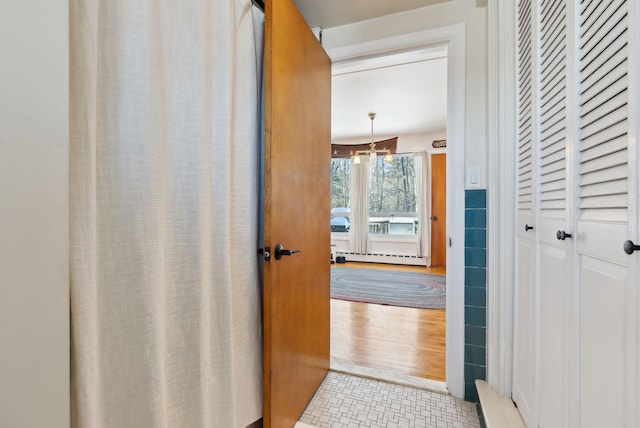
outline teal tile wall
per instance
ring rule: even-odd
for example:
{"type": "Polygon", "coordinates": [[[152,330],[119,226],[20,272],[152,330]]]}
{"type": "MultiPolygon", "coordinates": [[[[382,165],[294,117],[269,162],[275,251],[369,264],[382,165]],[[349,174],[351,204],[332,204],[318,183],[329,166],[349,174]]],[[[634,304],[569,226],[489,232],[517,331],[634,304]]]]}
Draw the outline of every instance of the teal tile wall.
{"type": "Polygon", "coordinates": [[[464,377],[465,381],[465,399],[469,401],[478,402],[478,396],[474,380],[479,379],[486,380],[486,223],[486,190],[466,190],[465,195],[465,355],[464,359],[465,365],[464,377]]]}

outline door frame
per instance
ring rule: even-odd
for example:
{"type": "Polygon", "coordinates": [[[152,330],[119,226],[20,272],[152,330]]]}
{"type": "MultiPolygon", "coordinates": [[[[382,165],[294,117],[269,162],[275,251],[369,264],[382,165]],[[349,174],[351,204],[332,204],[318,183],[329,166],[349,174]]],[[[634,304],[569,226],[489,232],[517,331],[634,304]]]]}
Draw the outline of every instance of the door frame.
{"type": "Polygon", "coordinates": [[[515,226],[516,211],[515,188],[516,173],[515,168],[516,153],[514,144],[516,129],[516,84],[515,80],[516,62],[516,9],[515,2],[502,2],[498,0],[488,0],[487,13],[487,175],[487,379],[489,386],[502,396],[512,396],[515,259],[515,226]]]}
{"type": "Polygon", "coordinates": [[[443,45],[447,47],[447,140],[451,142],[447,148],[447,234],[452,243],[447,249],[447,280],[448,288],[446,306],[447,310],[446,325],[446,381],[448,392],[457,397],[464,397],[464,272],[465,180],[465,160],[466,120],[465,114],[466,96],[466,26],[462,23],[437,28],[328,49],[329,56],[334,64],[349,63],[401,53],[420,51],[443,45]],[[460,263],[450,263],[457,259],[460,263]]]}

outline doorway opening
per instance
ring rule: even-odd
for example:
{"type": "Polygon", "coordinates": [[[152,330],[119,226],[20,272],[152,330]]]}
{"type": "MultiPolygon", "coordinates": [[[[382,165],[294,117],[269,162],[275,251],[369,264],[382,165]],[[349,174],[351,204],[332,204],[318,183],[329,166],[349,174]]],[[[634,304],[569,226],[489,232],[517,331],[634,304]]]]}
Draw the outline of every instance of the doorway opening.
{"type": "MultiPolygon", "coordinates": [[[[341,64],[333,64],[332,126],[337,144],[363,144],[370,139],[363,133],[358,136],[352,125],[368,112],[376,111],[377,116],[375,141],[398,136],[396,154],[410,157],[426,151],[428,188],[415,193],[413,204],[401,203],[382,209],[369,207],[369,250],[356,254],[351,247],[349,228],[354,226],[350,214],[349,196],[352,191],[344,184],[349,181],[351,158],[332,162],[332,177],[336,180],[332,196],[332,253],[348,260],[345,264],[334,264],[331,269],[375,269],[397,273],[408,272],[447,276],[446,148],[434,148],[432,142],[447,139],[447,45],[439,45],[412,51],[384,55],[341,64]],[[421,221],[430,245],[428,251],[419,248],[420,236],[417,226],[393,233],[400,218],[411,220],[415,226],[421,221]],[[422,198],[426,199],[430,215],[419,220],[414,205],[422,198]]],[[[331,368],[335,370],[413,385],[446,391],[446,309],[426,309],[331,299],[331,368]]],[[[407,169],[400,181],[411,182],[412,169],[407,169]]],[[[396,187],[400,193],[408,191],[406,185],[396,187]]],[[[372,171],[371,186],[377,181],[372,171]]]]}

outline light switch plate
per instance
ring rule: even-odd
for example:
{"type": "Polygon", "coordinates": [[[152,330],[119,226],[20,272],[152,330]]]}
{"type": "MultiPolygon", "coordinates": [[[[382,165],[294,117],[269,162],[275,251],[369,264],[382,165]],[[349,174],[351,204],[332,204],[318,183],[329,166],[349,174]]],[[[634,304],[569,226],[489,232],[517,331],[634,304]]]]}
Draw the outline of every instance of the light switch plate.
{"type": "Polygon", "coordinates": [[[476,167],[472,167],[468,169],[467,176],[467,188],[479,188],[480,186],[480,168],[481,167],[477,166],[476,167]]]}

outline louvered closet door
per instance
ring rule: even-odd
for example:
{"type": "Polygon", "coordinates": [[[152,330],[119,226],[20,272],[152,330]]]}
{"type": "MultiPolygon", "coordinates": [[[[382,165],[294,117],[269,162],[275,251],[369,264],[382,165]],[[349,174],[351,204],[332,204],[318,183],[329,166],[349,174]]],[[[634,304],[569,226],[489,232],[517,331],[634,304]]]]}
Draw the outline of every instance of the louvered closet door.
{"type": "Polygon", "coordinates": [[[578,405],[579,427],[637,427],[638,383],[638,278],[629,275],[630,264],[637,263],[638,255],[629,256],[621,250],[625,239],[633,239],[632,232],[637,232],[630,221],[637,222],[637,208],[637,182],[631,182],[628,177],[637,171],[636,159],[629,156],[637,150],[637,124],[628,118],[631,112],[637,119],[638,75],[630,76],[630,63],[637,61],[637,35],[631,36],[630,22],[637,28],[636,2],[620,0],[598,1],[589,0],[579,2],[579,136],[577,156],[579,167],[577,189],[579,197],[579,216],[577,224],[577,260],[580,285],[578,300],[578,405]],[[636,90],[630,93],[629,84],[636,90]]]}
{"type": "Polygon", "coordinates": [[[535,158],[533,153],[534,131],[533,113],[535,108],[533,91],[534,65],[533,60],[534,46],[533,12],[531,0],[523,0],[518,3],[517,54],[517,170],[517,197],[516,274],[514,342],[513,398],[523,418],[528,426],[535,426],[534,418],[536,410],[536,336],[531,333],[536,331],[536,294],[534,288],[533,274],[535,265],[534,254],[535,235],[534,216],[534,179],[533,174],[535,158]]]}
{"type": "Polygon", "coordinates": [[[537,253],[540,269],[536,271],[539,305],[539,402],[538,427],[563,427],[568,417],[566,393],[569,382],[570,367],[566,360],[567,348],[571,342],[567,337],[567,325],[571,320],[568,316],[567,306],[571,282],[571,256],[573,245],[572,239],[558,240],[557,233],[560,229],[571,234],[570,198],[571,191],[568,187],[567,142],[568,133],[567,112],[567,39],[567,0],[541,0],[539,4],[538,16],[539,28],[538,70],[537,151],[538,166],[537,172],[537,253]]]}

